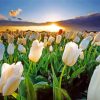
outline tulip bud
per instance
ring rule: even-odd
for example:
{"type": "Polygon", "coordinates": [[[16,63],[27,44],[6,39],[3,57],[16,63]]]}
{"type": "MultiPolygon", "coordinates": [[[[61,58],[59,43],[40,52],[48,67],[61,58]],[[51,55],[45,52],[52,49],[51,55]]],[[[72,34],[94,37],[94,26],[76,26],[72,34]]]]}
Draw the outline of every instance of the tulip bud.
{"type": "Polygon", "coordinates": [[[77,34],[80,38],[83,34],[83,32],[78,32],[77,34]]]}
{"type": "Polygon", "coordinates": [[[94,45],[99,46],[100,46],[100,42],[95,42],[94,45]]]}
{"type": "Polygon", "coordinates": [[[18,38],[17,43],[18,44],[26,45],[26,38],[18,38]]]}
{"type": "Polygon", "coordinates": [[[14,41],[14,36],[13,35],[9,35],[8,33],[8,43],[13,43],[14,41]]]}
{"type": "Polygon", "coordinates": [[[22,43],[20,44],[25,45],[26,45],[26,38],[23,38],[21,39],[22,43]]]}
{"type": "Polygon", "coordinates": [[[56,38],[56,42],[58,45],[61,41],[62,37],[61,35],[57,35],[56,38]]]}
{"type": "Polygon", "coordinates": [[[92,43],[99,42],[100,42],[100,32],[97,34],[96,34],[92,43]]]}
{"type": "Polygon", "coordinates": [[[14,53],[14,44],[13,43],[9,43],[8,47],[7,48],[7,52],[9,55],[13,55],[14,53]]]}
{"type": "Polygon", "coordinates": [[[96,61],[100,63],[100,54],[96,59],[96,61]]]}
{"type": "Polygon", "coordinates": [[[3,95],[3,96],[10,95],[15,91],[16,91],[16,90],[18,87],[20,83],[22,78],[21,77],[21,76],[23,72],[23,66],[21,62],[17,62],[15,65],[15,63],[11,65],[10,65],[6,63],[5,62],[2,66],[1,72],[0,85],[0,93],[4,94],[3,95]]]}
{"type": "Polygon", "coordinates": [[[89,84],[88,91],[87,100],[100,100],[100,93],[99,95],[100,91],[100,65],[98,65],[94,71],[89,84]]]}
{"type": "Polygon", "coordinates": [[[54,42],[55,38],[51,36],[50,36],[48,40],[48,45],[50,45],[54,42]]]}
{"type": "Polygon", "coordinates": [[[87,37],[81,41],[80,45],[78,46],[83,50],[87,49],[89,44],[92,39],[92,38],[93,37],[89,36],[87,37]]]}
{"type": "Polygon", "coordinates": [[[34,38],[35,40],[35,36],[36,37],[34,33],[29,36],[29,39],[31,42],[34,38]]]}
{"type": "Polygon", "coordinates": [[[72,36],[71,34],[70,39],[74,40],[73,39],[77,36],[77,33],[72,32],[72,36]]]}
{"type": "Polygon", "coordinates": [[[23,45],[19,44],[18,47],[19,52],[24,53],[26,53],[26,49],[23,45]]]}
{"type": "Polygon", "coordinates": [[[70,38],[72,35],[72,33],[68,32],[66,34],[65,32],[65,37],[66,39],[70,39],[70,38]]]}
{"type": "Polygon", "coordinates": [[[49,51],[52,52],[53,50],[52,44],[50,47],[49,45],[49,51]]]}
{"type": "Polygon", "coordinates": [[[78,43],[80,40],[81,39],[77,36],[76,36],[73,41],[73,42],[78,43]]]}
{"type": "Polygon", "coordinates": [[[34,62],[38,62],[38,61],[40,58],[41,57],[44,46],[44,45],[41,41],[40,44],[38,40],[34,40],[32,44],[32,47],[30,48],[29,59],[34,62]]]}
{"type": "Polygon", "coordinates": [[[48,39],[47,41],[48,37],[45,36],[44,39],[44,47],[46,47],[48,43],[48,39]]]}
{"type": "Polygon", "coordinates": [[[77,44],[73,42],[70,42],[66,44],[63,54],[62,59],[65,64],[69,66],[73,66],[76,62],[80,54],[81,50],[82,49],[78,49],[78,45],[77,44]]]}
{"type": "Polygon", "coordinates": [[[5,47],[3,43],[0,43],[0,62],[3,58],[3,56],[5,51],[5,47]]]}

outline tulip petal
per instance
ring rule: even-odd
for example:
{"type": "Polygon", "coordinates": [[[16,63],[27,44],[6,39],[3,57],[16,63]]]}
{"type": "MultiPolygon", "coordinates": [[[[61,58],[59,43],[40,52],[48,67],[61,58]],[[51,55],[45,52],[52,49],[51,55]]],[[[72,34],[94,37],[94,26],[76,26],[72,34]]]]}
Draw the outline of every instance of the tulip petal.
{"type": "Polygon", "coordinates": [[[3,95],[3,96],[10,95],[15,91],[16,91],[16,90],[18,87],[20,83],[21,79],[20,78],[16,76],[14,76],[10,77],[7,81],[7,82],[4,86],[2,91],[3,95]]]}
{"type": "Polygon", "coordinates": [[[17,62],[15,66],[14,67],[14,75],[16,75],[21,76],[23,71],[23,66],[21,62],[17,62]]]}
{"type": "Polygon", "coordinates": [[[95,69],[93,74],[89,85],[88,92],[87,100],[100,100],[100,93],[99,95],[100,91],[100,65],[95,68],[97,69],[95,69]]]}

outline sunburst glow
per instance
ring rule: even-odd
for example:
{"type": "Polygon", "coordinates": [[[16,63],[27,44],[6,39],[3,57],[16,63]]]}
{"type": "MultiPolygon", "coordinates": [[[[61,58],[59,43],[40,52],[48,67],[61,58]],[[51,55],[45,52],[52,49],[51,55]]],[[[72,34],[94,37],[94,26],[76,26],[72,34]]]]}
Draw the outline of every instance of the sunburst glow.
{"type": "Polygon", "coordinates": [[[62,27],[56,25],[56,24],[52,24],[50,25],[45,27],[47,31],[53,32],[57,32],[61,29],[65,29],[62,27]]]}

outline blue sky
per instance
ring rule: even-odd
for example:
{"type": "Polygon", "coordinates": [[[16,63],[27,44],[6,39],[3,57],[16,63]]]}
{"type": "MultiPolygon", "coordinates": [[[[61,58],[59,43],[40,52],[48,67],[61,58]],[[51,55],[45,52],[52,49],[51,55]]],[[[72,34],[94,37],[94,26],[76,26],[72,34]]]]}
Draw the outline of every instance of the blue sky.
{"type": "Polygon", "coordinates": [[[81,16],[86,15],[92,13],[99,13],[100,11],[100,0],[0,0],[0,14],[7,17],[8,18],[10,18],[9,13],[8,15],[9,11],[18,9],[18,8],[22,9],[22,11],[20,15],[17,16],[23,19],[23,20],[37,22],[39,22],[53,21],[69,19],[79,16],[81,16]]]}

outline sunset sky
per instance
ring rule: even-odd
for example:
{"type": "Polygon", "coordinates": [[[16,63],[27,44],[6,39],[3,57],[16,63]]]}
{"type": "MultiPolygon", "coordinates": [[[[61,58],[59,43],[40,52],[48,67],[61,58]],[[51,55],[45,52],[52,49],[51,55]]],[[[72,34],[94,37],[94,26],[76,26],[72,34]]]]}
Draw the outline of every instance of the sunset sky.
{"type": "Polygon", "coordinates": [[[16,16],[24,20],[25,21],[40,22],[55,21],[69,19],[79,16],[87,15],[93,13],[99,13],[100,11],[100,0],[0,0],[0,16],[8,18],[9,18],[13,17],[8,13],[12,10],[16,11],[20,8],[19,13],[16,14],[16,16]]]}

